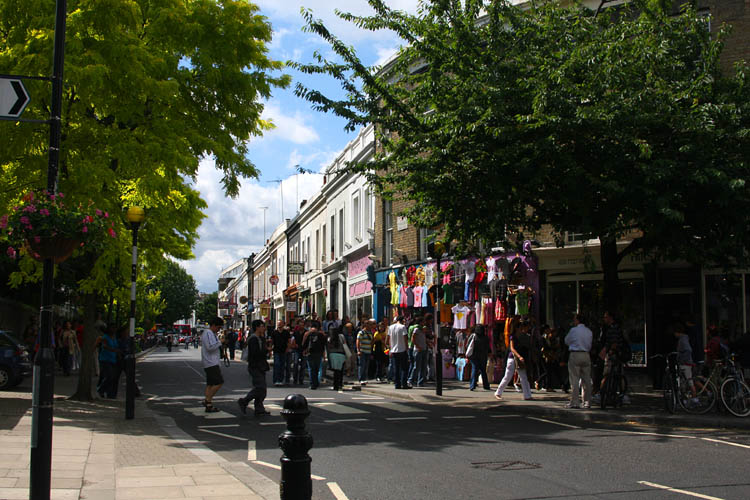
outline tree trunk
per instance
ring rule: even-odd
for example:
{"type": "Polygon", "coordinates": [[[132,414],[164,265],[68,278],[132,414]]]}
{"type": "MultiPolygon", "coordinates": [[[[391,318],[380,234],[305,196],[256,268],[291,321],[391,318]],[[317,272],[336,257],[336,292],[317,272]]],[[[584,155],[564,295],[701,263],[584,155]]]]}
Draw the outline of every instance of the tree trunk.
{"type": "Polygon", "coordinates": [[[92,380],[95,374],[94,366],[95,346],[95,341],[99,334],[98,330],[95,325],[97,314],[98,295],[89,293],[84,296],[84,328],[83,339],[81,347],[81,365],[79,373],[78,384],[76,392],[72,395],[70,399],[82,401],[92,401],[92,380]]]}
{"type": "Polygon", "coordinates": [[[605,237],[600,237],[601,247],[601,263],[604,280],[604,297],[607,310],[617,318],[618,316],[621,299],[620,286],[618,271],[618,265],[620,261],[617,251],[617,242],[615,238],[605,237]]]}

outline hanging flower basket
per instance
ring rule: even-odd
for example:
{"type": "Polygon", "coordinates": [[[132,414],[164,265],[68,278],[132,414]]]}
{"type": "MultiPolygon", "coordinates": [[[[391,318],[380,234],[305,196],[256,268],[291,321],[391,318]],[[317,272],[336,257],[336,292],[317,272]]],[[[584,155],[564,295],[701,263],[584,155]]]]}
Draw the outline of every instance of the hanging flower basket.
{"type": "Polygon", "coordinates": [[[52,258],[55,264],[61,263],[71,256],[75,249],[79,248],[81,244],[80,240],[61,236],[55,236],[57,237],[43,238],[28,240],[25,243],[28,254],[33,258],[37,260],[42,261],[48,258],[52,258]]]}
{"type": "Polygon", "coordinates": [[[19,255],[18,249],[22,249],[32,258],[42,261],[47,258],[51,258],[57,263],[64,261],[80,246],[100,245],[106,237],[116,237],[113,225],[108,213],[94,208],[91,202],[87,205],[66,205],[63,193],[51,194],[45,190],[37,193],[31,192],[24,195],[20,203],[14,207],[10,213],[0,217],[0,238],[8,245],[6,252],[9,257],[14,259],[19,255]]]}

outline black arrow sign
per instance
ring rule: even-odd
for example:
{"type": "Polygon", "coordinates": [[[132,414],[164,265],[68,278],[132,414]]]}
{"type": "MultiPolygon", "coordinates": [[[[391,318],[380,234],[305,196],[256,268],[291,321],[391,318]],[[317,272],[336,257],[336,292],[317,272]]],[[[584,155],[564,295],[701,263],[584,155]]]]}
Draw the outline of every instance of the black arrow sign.
{"type": "Polygon", "coordinates": [[[10,81],[11,84],[17,96],[17,100],[10,110],[8,114],[14,116],[18,114],[22,110],[24,106],[27,102],[28,98],[20,81],[10,81]]]}

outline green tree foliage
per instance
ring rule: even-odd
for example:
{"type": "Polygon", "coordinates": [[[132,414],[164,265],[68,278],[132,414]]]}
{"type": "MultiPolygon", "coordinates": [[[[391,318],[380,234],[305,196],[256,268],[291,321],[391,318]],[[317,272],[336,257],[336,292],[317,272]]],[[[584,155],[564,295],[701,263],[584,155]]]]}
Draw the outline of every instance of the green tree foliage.
{"type": "Polygon", "coordinates": [[[341,17],[369,30],[393,29],[406,43],[395,60],[380,68],[369,68],[307,11],[307,29],[328,40],[340,63],[319,58],[312,64],[294,63],[302,72],[333,75],[347,92],[347,99],[336,100],[298,84],[296,93],[310,101],[316,109],[346,117],[350,129],[368,123],[377,124],[379,151],[374,162],[352,168],[378,173],[370,176],[386,196],[402,197],[414,203],[406,215],[421,227],[444,227],[448,237],[463,244],[523,239],[549,225],[556,236],[568,230],[600,239],[608,305],[615,308],[619,299],[617,264],[626,256],[640,250],[658,258],[677,258],[728,265],[745,263],[750,242],[746,216],[750,208],[747,154],[750,149],[750,92],[746,65],[737,65],[733,74],[720,74],[719,59],[727,28],[709,34],[705,20],[688,6],[675,14],[637,0],[624,7],[593,12],[552,2],[528,5],[526,11],[502,1],[445,0],[425,2],[416,17],[389,9],[382,0],[369,1],[378,15],[365,18],[339,12],[341,17]],[[633,241],[626,248],[616,246],[618,238],[633,241]]]}
{"type": "Polygon", "coordinates": [[[196,318],[202,322],[208,323],[218,315],[218,292],[212,292],[199,300],[196,305],[196,318]]]}
{"type": "MultiPolygon", "coordinates": [[[[261,118],[263,100],[269,98],[274,87],[288,86],[289,77],[280,73],[284,65],[267,57],[267,44],[271,41],[272,27],[254,4],[244,0],[68,0],[59,189],[71,204],[94,202],[96,207],[112,215],[117,236],[89,255],[73,256],[87,261],[84,274],[74,273],[66,288],[97,296],[97,300],[86,300],[87,307],[97,307],[114,295],[112,283],[130,282],[130,230],[122,215],[127,206],[140,205],[146,210],[146,222],[139,231],[139,271],[157,276],[164,267],[165,256],[189,260],[206,204],[193,187],[200,159],[211,158],[223,175],[222,184],[226,195],[237,196],[241,178],[257,177],[258,172],[248,157],[248,141],[273,126],[261,118]]],[[[0,73],[48,77],[52,66],[55,0],[0,0],[0,73]]],[[[46,125],[0,121],[0,214],[7,212],[27,190],[46,186],[49,130],[46,125]]],[[[25,83],[32,98],[22,117],[43,120],[49,119],[49,83],[29,80],[25,83]]],[[[41,266],[24,257],[12,283],[41,279],[41,266]]],[[[85,357],[81,379],[89,379],[89,365],[85,357]]],[[[80,398],[90,397],[90,389],[79,387],[80,398]]]]}
{"type": "Polygon", "coordinates": [[[168,261],[164,271],[151,282],[148,287],[148,292],[159,292],[159,296],[165,305],[157,317],[159,323],[171,325],[178,320],[192,317],[192,312],[195,307],[198,293],[194,279],[178,264],[172,261],[168,261]]]}

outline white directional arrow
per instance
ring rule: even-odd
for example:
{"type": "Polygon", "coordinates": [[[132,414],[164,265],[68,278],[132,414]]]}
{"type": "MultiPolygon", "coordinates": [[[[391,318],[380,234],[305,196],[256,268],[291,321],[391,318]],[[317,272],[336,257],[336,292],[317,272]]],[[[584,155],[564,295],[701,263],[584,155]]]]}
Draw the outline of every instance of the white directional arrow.
{"type": "Polygon", "coordinates": [[[0,118],[18,118],[23,112],[30,100],[29,96],[21,80],[20,79],[0,78],[0,118]]]}

